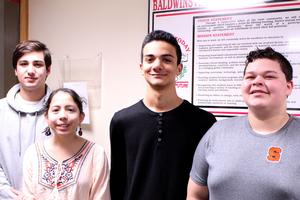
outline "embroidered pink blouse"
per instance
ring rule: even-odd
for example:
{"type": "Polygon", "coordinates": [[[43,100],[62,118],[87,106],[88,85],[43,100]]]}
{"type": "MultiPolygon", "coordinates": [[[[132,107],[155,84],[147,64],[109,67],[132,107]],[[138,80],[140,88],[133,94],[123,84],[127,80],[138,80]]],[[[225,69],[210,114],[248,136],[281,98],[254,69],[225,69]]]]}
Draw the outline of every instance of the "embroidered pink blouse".
{"type": "Polygon", "coordinates": [[[38,200],[110,200],[109,183],[109,170],[107,158],[104,149],[100,146],[87,140],[80,150],[72,157],[60,163],[50,156],[46,151],[44,147],[43,142],[39,142],[29,147],[25,153],[24,157],[23,174],[23,192],[25,196],[31,196],[38,200]]]}

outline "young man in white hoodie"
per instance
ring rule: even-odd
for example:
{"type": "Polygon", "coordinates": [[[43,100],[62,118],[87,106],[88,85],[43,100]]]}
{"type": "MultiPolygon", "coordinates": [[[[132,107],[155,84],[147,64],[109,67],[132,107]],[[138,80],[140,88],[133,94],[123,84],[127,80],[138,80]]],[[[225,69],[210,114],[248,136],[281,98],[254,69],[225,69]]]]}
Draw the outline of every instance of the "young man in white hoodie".
{"type": "Polygon", "coordinates": [[[47,77],[50,73],[51,65],[51,55],[49,50],[46,45],[38,41],[30,40],[19,43],[14,50],[12,60],[15,74],[18,79],[19,83],[13,86],[8,92],[6,97],[0,100],[0,120],[1,124],[0,129],[0,200],[13,199],[21,199],[22,194],[18,191],[21,189],[22,179],[22,167],[24,151],[26,150],[28,146],[40,138],[44,136],[43,131],[46,126],[43,113],[43,105],[50,93],[50,91],[45,82],[47,77]]]}

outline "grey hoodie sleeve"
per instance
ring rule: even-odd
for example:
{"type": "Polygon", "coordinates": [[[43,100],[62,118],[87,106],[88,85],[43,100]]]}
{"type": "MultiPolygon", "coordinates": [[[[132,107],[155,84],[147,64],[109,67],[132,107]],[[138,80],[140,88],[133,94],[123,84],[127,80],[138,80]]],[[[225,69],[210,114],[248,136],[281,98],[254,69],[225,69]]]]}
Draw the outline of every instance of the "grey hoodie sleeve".
{"type": "Polygon", "coordinates": [[[11,187],[5,175],[1,165],[0,166],[0,199],[3,200],[11,200],[15,199],[13,197],[14,195],[10,188],[11,188],[11,187]]]}

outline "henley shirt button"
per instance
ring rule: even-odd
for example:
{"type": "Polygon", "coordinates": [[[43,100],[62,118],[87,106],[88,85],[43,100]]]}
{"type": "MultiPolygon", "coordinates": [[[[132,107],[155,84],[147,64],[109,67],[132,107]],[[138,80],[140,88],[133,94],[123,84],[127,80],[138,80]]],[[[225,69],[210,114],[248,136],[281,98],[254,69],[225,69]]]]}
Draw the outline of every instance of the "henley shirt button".
{"type": "Polygon", "coordinates": [[[160,133],[162,133],[162,130],[160,129],[157,131],[160,133]]]}
{"type": "Polygon", "coordinates": [[[162,138],[159,138],[157,139],[159,143],[160,142],[162,141],[162,138]]]}
{"type": "Polygon", "coordinates": [[[162,113],[158,113],[160,114],[158,115],[162,117],[164,115],[162,113]]]}

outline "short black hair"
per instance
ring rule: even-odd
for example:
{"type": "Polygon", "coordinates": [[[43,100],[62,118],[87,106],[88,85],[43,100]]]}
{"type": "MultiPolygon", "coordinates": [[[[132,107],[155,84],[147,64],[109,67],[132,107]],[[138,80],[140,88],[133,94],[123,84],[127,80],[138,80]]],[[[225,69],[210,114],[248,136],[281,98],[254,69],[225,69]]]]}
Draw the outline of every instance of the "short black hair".
{"type": "Polygon", "coordinates": [[[291,81],[293,77],[293,69],[289,61],[280,53],[274,50],[270,47],[266,47],[265,49],[261,49],[257,48],[256,50],[252,51],[250,51],[246,58],[245,66],[243,75],[244,74],[245,76],[246,69],[249,63],[253,62],[258,59],[265,59],[263,58],[269,59],[275,61],[277,61],[280,65],[281,70],[282,70],[285,75],[287,81],[291,81]]]}
{"type": "Polygon", "coordinates": [[[175,47],[176,51],[177,59],[177,64],[178,66],[181,62],[182,54],[181,49],[178,43],[176,38],[170,33],[162,30],[153,30],[155,31],[150,32],[145,38],[142,44],[141,53],[141,62],[143,62],[143,50],[146,44],[147,44],[153,41],[163,41],[168,43],[175,47]]]}

